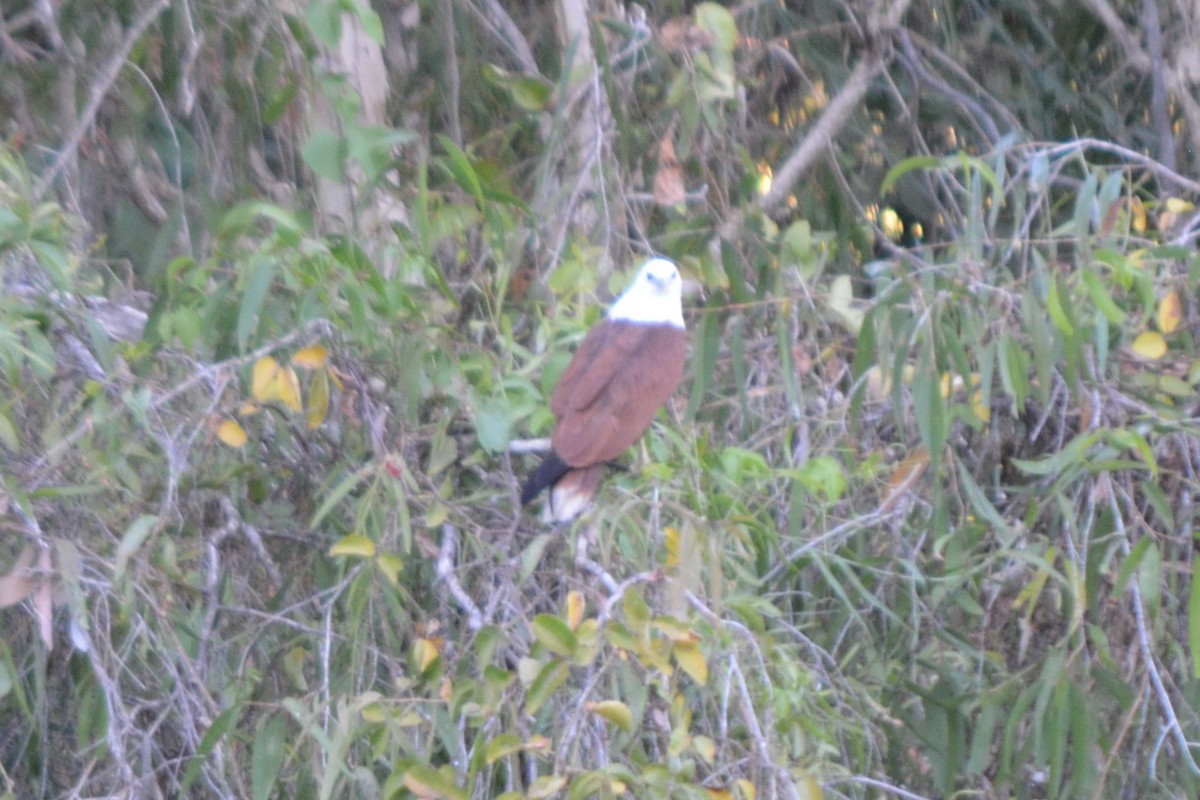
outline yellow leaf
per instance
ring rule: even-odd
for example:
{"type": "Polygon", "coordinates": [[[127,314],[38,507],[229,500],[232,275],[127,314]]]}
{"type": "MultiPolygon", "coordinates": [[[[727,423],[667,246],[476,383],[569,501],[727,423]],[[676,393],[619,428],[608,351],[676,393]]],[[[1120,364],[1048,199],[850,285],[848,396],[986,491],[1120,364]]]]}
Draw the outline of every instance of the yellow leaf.
{"type": "Polygon", "coordinates": [[[297,414],[302,411],[302,405],[298,377],[293,369],[286,367],[279,370],[277,378],[278,394],[279,401],[297,414]]]}
{"type": "Polygon", "coordinates": [[[231,447],[238,448],[242,447],[247,443],[248,437],[243,428],[235,421],[231,419],[226,419],[218,426],[217,435],[220,441],[231,447]]]}
{"type": "Polygon", "coordinates": [[[534,780],[527,793],[528,800],[546,800],[558,794],[566,785],[567,779],[560,776],[551,776],[542,776],[534,780]]]}
{"type": "Polygon", "coordinates": [[[399,586],[399,573],[403,567],[403,561],[400,556],[393,553],[381,553],[376,560],[377,566],[387,579],[394,586],[399,586]]]}
{"type": "Polygon", "coordinates": [[[977,418],[984,422],[989,422],[991,413],[990,406],[984,403],[983,394],[982,389],[977,389],[972,395],[971,407],[977,418]]]}
{"type": "Polygon", "coordinates": [[[733,794],[727,789],[716,789],[710,788],[706,790],[712,800],[733,800],[733,794]]]}
{"type": "Polygon", "coordinates": [[[281,367],[273,357],[267,356],[260,359],[255,363],[252,374],[252,394],[255,400],[261,403],[277,401],[298,413],[302,410],[299,383],[295,371],[288,367],[281,367]]]}
{"type": "Polygon", "coordinates": [[[244,401],[239,407],[237,412],[238,416],[244,417],[256,414],[261,410],[261,406],[257,403],[252,401],[244,401]]]}
{"type": "Polygon", "coordinates": [[[363,720],[370,723],[380,723],[386,721],[386,716],[382,707],[379,703],[370,703],[362,708],[361,713],[363,720]]]}
{"type": "Polygon", "coordinates": [[[1141,334],[1133,341],[1131,348],[1137,356],[1150,360],[1159,360],[1167,353],[1167,344],[1161,333],[1154,331],[1146,331],[1141,334]]]}
{"type": "Polygon", "coordinates": [[[805,776],[796,783],[797,797],[801,800],[822,800],[823,796],[823,791],[819,782],[811,776],[805,776]]]}
{"type": "Polygon", "coordinates": [[[708,667],[706,659],[700,648],[694,644],[679,643],[675,645],[673,653],[678,664],[693,680],[702,685],[706,684],[708,675],[708,667]]]}
{"type": "Polygon", "coordinates": [[[301,350],[294,354],[291,360],[292,364],[297,367],[314,370],[324,367],[328,359],[328,352],[326,348],[320,345],[312,345],[301,350]]]}
{"type": "Polygon", "coordinates": [[[1145,233],[1147,226],[1147,215],[1145,206],[1141,200],[1136,194],[1130,197],[1129,205],[1130,207],[1131,224],[1136,233],[1140,234],[1145,233]]]}
{"type": "Polygon", "coordinates": [[[1160,331],[1164,334],[1169,334],[1175,331],[1182,320],[1183,314],[1182,305],[1177,291],[1172,289],[1160,301],[1157,312],[1157,324],[1160,331]]]}
{"type": "Polygon", "coordinates": [[[358,556],[364,558],[371,558],[375,556],[376,550],[374,542],[366,536],[358,534],[352,534],[344,537],[332,545],[329,552],[330,556],[347,555],[358,556]]]}
{"type": "Polygon", "coordinates": [[[278,362],[272,356],[265,356],[255,363],[252,373],[252,396],[260,402],[267,402],[274,397],[267,397],[267,393],[272,390],[279,368],[278,362]]]}
{"type": "Polygon", "coordinates": [[[744,778],[735,780],[734,785],[743,800],[756,800],[756,788],[752,781],[744,778]]]}
{"type": "Polygon", "coordinates": [[[582,619],[586,607],[586,603],[585,599],[581,593],[573,590],[568,593],[567,600],[567,622],[569,627],[573,630],[577,630],[582,619]]]}
{"type": "Polygon", "coordinates": [[[414,659],[420,672],[424,672],[439,656],[438,648],[436,644],[433,640],[423,637],[416,640],[413,650],[414,659]]]}
{"type": "Polygon", "coordinates": [[[587,704],[587,710],[602,717],[627,733],[633,729],[632,713],[627,705],[621,701],[611,700],[587,704]]]}
{"type": "Polygon", "coordinates": [[[680,546],[680,532],[678,528],[672,527],[667,527],[664,532],[664,543],[666,551],[666,558],[665,565],[668,569],[672,569],[678,566],[679,562],[680,546]]]}
{"type": "Polygon", "coordinates": [[[710,764],[714,763],[716,755],[716,744],[710,737],[702,735],[697,735],[692,742],[693,748],[696,752],[706,763],[710,764]]]}
{"type": "Polygon", "coordinates": [[[310,430],[319,428],[328,415],[330,394],[328,372],[320,371],[315,374],[310,388],[306,418],[307,425],[310,430]]]}
{"type": "Polygon", "coordinates": [[[1171,197],[1165,201],[1167,210],[1174,214],[1183,214],[1192,211],[1195,207],[1193,203],[1179,198],[1171,197]]]}

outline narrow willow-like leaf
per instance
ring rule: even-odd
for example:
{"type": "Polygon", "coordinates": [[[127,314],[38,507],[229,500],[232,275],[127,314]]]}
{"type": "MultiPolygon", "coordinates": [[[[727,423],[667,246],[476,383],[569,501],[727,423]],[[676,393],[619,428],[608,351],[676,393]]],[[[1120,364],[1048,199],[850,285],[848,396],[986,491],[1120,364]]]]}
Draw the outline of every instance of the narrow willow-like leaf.
{"type": "Polygon", "coordinates": [[[969,502],[976,514],[999,534],[1005,542],[1011,540],[1013,533],[1010,525],[990,501],[977,483],[962,459],[956,457],[955,460],[961,484],[969,502]]]}
{"type": "Polygon", "coordinates": [[[902,160],[890,169],[883,179],[878,192],[881,197],[887,194],[899,179],[908,173],[915,170],[933,169],[941,165],[943,159],[933,156],[914,156],[902,160]]]}
{"type": "Polygon", "coordinates": [[[685,421],[689,422],[693,420],[706,396],[708,388],[712,382],[715,371],[720,342],[720,323],[715,313],[709,312],[700,315],[699,327],[694,342],[692,363],[693,379],[687,408],[684,417],[685,421]]]}
{"type": "Polygon", "coordinates": [[[1116,303],[1101,278],[1089,270],[1084,270],[1079,273],[1082,281],[1096,307],[1108,321],[1116,325],[1124,323],[1128,316],[1116,303]]]}
{"type": "Polygon", "coordinates": [[[259,315],[272,282],[276,266],[274,259],[264,258],[254,267],[239,307],[236,330],[236,336],[239,348],[244,351],[251,333],[257,325],[259,315]]]}
{"type": "Polygon", "coordinates": [[[150,534],[156,527],[159,521],[159,517],[155,515],[141,515],[127,527],[118,545],[114,561],[113,574],[114,581],[119,580],[124,574],[130,560],[142,546],[150,534]]]}
{"type": "Polygon", "coordinates": [[[217,716],[201,738],[194,754],[189,760],[179,790],[181,796],[187,796],[188,789],[198,776],[201,768],[216,746],[230,731],[237,720],[242,710],[242,705],[238,703],[231,706],[217,716]]]}
{"type": "Polygon", "coordinates": [[[1048,797],[1060,797],[1065,777],[1066,760],[1070,730],[1069,678],[1061,672],[1055,682],[1050,705],[1042,716],[1042,732],[1045,745],[1045,759],[1049,768],[1048,797]]]}
{"type": "Polygon", "coordinates": [[[251,764],[252,784],[252,795],[255,800],[268,800],[271,796],[286,754],[285,739],[286,726],[284,716],[277,713],[264,718],[257,727],[253,744],[251,764]]]}
{"type": "Polygon", "coordinates": [[[942,396],[940,377],[936,371],[932,356],[928,348],[924,348],[919,358],[919,362],[912,383],[913,401],[912,413],[915,417],[922,440],[930,454],[932,468],[936,471],[947,434],[947,425],[944,400],[942,396]]]}

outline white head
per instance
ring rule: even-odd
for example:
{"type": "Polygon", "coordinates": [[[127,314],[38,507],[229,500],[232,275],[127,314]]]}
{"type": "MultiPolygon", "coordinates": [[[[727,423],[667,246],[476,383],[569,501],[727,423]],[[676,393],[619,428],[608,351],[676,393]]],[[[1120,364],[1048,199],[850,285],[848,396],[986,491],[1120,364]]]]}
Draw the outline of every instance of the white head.
{"type": "Polygon", "coordinates": [[[684,328],[681,299],[682,293],[682,282],[677,267],[668,259],[656,257],[648,261],[641,269],[632,283],[610,308],[607,315],[609,319],[642,324],[664,324],[684,328]]]}

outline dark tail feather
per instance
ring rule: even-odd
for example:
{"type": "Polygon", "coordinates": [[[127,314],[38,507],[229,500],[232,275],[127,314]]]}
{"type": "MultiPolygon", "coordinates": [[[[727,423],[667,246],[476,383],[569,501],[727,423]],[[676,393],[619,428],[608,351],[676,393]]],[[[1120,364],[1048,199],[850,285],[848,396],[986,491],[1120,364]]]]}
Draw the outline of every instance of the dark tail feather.
{"type": "Polygon", "coordinates": [[[522,488],[521,497],[521,505],[527,505],[545,489],[553,485],[567,472],[571,469],[557,454],[551,451],[526,481],[522,488]]]}

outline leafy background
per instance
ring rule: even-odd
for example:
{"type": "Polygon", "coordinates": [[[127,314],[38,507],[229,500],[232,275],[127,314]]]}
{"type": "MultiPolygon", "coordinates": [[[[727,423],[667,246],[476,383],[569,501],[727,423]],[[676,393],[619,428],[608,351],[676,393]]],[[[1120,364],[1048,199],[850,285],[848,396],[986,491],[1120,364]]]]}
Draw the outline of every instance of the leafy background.
{"type": "Polygon", "coordinates": [[[1200,593],[1191,579],[1197,481],[1195,295],[1200,116],[1195,9],[1167,3],[781,3],[507,4],[491,0],[203,4],[192,1],[15,3],[0,16],[0,797],[486,798],[1193,797],[1200,793],[1200,593]],[[552,423],[545,400],[574,346],[646,253],[670,255],[689,278],[690,365],[684,386],[579,524],[549,531],[517,506],[517,487],[552,423]]]}

